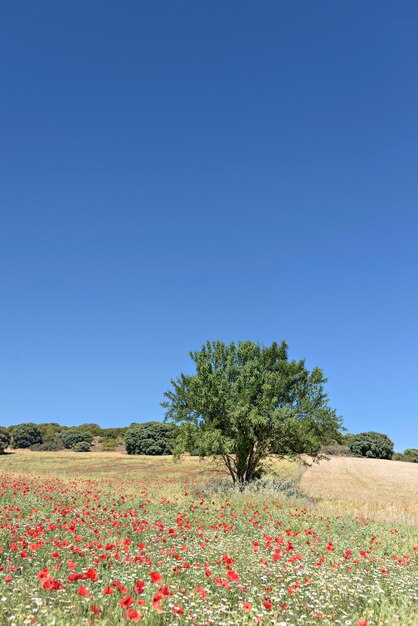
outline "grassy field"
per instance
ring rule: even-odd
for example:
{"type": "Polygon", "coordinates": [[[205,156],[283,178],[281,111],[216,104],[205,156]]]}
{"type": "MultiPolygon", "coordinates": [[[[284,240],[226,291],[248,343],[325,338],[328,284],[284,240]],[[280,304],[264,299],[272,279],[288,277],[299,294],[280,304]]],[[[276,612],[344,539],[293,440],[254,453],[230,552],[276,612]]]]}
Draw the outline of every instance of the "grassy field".
{"type": "Polygon", "coordinates": [[[346,513],[360,515],[389,522],[409,524],[418,524],[418,464],[394,461],[347,457],[333,457],[312,466],[302,477],[301,486],[307,493],[321,500],[322,511],[326,509],[331,513],[346,513]]]}
{"type": "MultiPolygon", "coordinates": [[[[233,493],[216,490],[212,483],[225,475],[221,467],[190,457],[175,465],[170,458],[130,457],[121,453],[41,453],[20,451],[0,457],[0,624],[63,626],[75,624],[195,624],[203,625],[230,624],[340,624],[345,626],[391,624],[410,626],[417,624],[417,516],[418,466],[404,463],[336,457],[313,466],[303,473],[300,484],[305,496],[287,497],[269,486],[258,492],[233,493]]],[[[273,461],[270,470],[282,478],[300,477],[298,465],[273,461]]]]}

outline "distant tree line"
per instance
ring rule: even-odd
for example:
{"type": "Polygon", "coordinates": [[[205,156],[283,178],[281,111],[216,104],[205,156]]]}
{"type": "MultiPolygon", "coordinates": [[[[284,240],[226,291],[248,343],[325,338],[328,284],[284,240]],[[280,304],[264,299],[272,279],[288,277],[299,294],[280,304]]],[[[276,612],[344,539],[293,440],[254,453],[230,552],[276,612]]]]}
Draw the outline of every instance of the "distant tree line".
{"type": "MultiPolygon", "coordinates": [[[[180,428],[172,423],[152,421],[144,423],[132,423],[129,427],[103,428],[94,423],[88,423],[73,427],[63,426],[57,423],[24,423],[8,427],[0,427],[0,455],[8,448],[17,449],[28,449],[36,451],[55,451],[70,449],[80,452],[89,452],[93,445],[96,450],[109,451],[124,447],[129,455],[172,455],[180,437],[184,450],[193,456],[206,456],[204,443],[201,438],[199,430],[190,425],[180,428]]],[[[357,434],[345,434],[329,440],[320,450],[326,455],[352,456],[381,459],[390,459],[408,462],[418,463],[418,449],[408,448],[402,453],[394,452],[394,444],[387,435],[375,432],[365,432],[357,434]]],[[[273,449],[272,454],[281,452],[273,449]]]]}
{"type": "Polygon", "coordinates": [[[123,445],[125,433],[129,427],[111,428],[103,428],[94,423],[88,423],[72,427],[64,426],[54,422],[37,424],[29,422],[6,427],[0,427],[0,453],[7,448],[18,449],[29,449],[39,451],[57,451],[67,449],[72,449],[78,451],[89,451],[93,444],[99,449],[108,450],[114,449],[119,445],[123,445]]]}
{"type": "Polygon", "coordinates": [[[386,434],[370,431],[357,434],[350,433],[343,435],[336,440],[322,447],[323,453],[327,455],[348,456],[393,460],[418,463],[418,450],[411,448],[407,449],[402,453],[394,452],[394,443],[386,434]]]}
{"type": "Polygon", "coordinates": [[[109,428],[103,428],[94,423],[88,423],[72,427],[63,426],[57,423],[24,423],[11,426],[7,428],[0,426],[0,454],[8,448],[17,449],[28,449],[36,451],[57,451],[67,449],[83,452],[89,452],[93,447],[97,450],[110,451],[124,446],[129,454],[158,455],[167,455],[172,453],[175,437],[176,425],[155,421],[143,423],[132,423],[129,427],[109,428]]]}

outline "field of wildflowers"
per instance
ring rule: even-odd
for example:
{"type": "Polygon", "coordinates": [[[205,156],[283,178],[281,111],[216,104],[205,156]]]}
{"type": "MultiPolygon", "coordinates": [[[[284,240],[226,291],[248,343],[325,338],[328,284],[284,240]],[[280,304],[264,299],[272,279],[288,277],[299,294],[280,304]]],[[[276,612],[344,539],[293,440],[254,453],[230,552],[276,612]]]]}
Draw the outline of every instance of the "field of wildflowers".
{"type": "Polygon", "coordinates": [[[111,458],[108,473],[72,469],[64,473],[65,453],[58,472],[34,471],[29,458],[42,459],[42,453],[26,455],[26,470],[18,470],[3,457],[0,468],[0,623],[54,626],[81,624],[193,624],[204,625],[279,624],[283,626],[302,624],[378,625],[387,624],[416,625],[418,530],[413,526],[387,524],[344,515],[322,516],[315,506],[302,499],[289,500],[267,492],[230,494],[214,493],[203,489],[194,474],[161,477],[151,464],[141,480],[128,474],[111,475],[111,458]]]}

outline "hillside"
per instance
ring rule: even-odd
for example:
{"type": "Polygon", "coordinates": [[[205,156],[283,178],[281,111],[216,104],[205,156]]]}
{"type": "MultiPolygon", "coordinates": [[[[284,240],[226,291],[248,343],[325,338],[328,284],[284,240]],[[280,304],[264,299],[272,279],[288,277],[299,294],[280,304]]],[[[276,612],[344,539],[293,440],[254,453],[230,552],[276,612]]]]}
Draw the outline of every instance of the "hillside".
{"type": "Polygon", "coordinates": [[[347,457],[333,457],[310,467],[305,473],[301,481],[301,486],[304,491],[315,498],[320,498],[323,504],[327,503],[334,513],[336,509],[346,513],[363,515],[368,517],[410,523],[418,523],[418,464],[384,460],[347,457]]]}

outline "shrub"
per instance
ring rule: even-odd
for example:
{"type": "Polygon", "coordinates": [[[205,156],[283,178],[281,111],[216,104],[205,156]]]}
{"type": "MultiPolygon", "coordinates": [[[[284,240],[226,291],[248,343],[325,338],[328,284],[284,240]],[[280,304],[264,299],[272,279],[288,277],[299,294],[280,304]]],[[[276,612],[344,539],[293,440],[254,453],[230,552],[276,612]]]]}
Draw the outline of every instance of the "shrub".
{"type": "Polygon", "coordinates": [[[42,432],[40,428],[35,424],[31,423],[24,423],[14,427],[12,432],[13,444],[13,448],[28,448],[35,444],[41,444],[43,441],[42,432]]]}
{"type": "Polygon", "coordinates": [[[125,446],[128,454],[157,455],[167,455],[172,453],[176,428],[173,424],[169,424],[157,422],[150,422],[143,424],[137,424],[133,425],[126,431],[125,438],[125,446]]]}
{"type": "Polygon", "coordinates": [[[93,423],[86,423],[81,425],[77,427],[84,432],[86,431],[90,433],[93,437],[100,436],[102,435],[103,431],[101,427],[97,424],[93,423]]]}
{"type": "Polygon", "coordinates": [[[227,478],[220,478],[209,481],[199,486],[199,493],[202,497],[211,498],[221,495],[225,496],[229,496],[239,491],[249,495],[257,493],[267,496],[274,497],[280,494],[292,498],[305,498],[305,495],[298,485],[300,477],[298,473],[295,477],[291,477],[287,479],[269,478],[259,478],[253,481],[239,485],[233,483],[227,478]]]}
{"type": "Polygon", "coordinates": [[[66,427],[62,426],[57,423],[41,423],[37,425],[41,432],[43,441],[51,440],[58,436],[66,427]]]}
{"type": "Polygon", "coordinates": [[[81,441],[74,446],[74,451],[81,452],[89,452],[90,450],[90,443],[89,443],[86,441],[81,441]]]}
{"type": "Polygon", "coordinates": [[[331,456],[351,456],[352,454],[349,446],[336,443],[324,446],[323,446],[321,450],[324,454],[331,456]]]}
{"type": "Polygon", "coordinates": [[[9,447],[11,441],[11,437],[9,432],[8,432],[6,428],[0,427],[0,454],[3,454],[5,449],[9,447]]]}
{"type": "Polygon", "coordinates": [[[40,444],[35,444],[29,447],[32,451],[59,451],[64,449],[65,447],[60,437],[56,435],[56,437],[52,439],[48,439],[40,444]]]}
{"type": "Polygon", "coordinates": [[[375,432],[366,432],[355,435],[348,445],[351,451],[354,456],[373,458],[388,459],[392,459],[394,445],[390,438],[387,435],[375,432]]]}
{"type": "Polygon", "coordinates": [[[406,449],[403,454],[404,458],[404,460],[410,462],[414,463],[418,463],[418,450],[416,449],[406,449]]]}
{"type": "Polygon", "coordinates": [[[106,439],[102,441],[102,449],[105,450],[114,450],[116,447],[118,443],[119,442],[115,439],[106,439]]]}
{"type": "Polygon", "coordinates": [[[101,436],[105,439],[118,439],[116,440],[123,439],[123,438],[128,428],[129,427],[121,427],[117,428],[108,428],[102,429],[101,436]]]}
{"type": "Polygon", "coordinates": [[[73,448],[79,443],[84,442],[88,442],[89,448],[93,440],[92,434],[88,431],[84,431],[77,428],[70,428],[62,432],[60,436],[65,447],[66,448],[73,448]]]}

